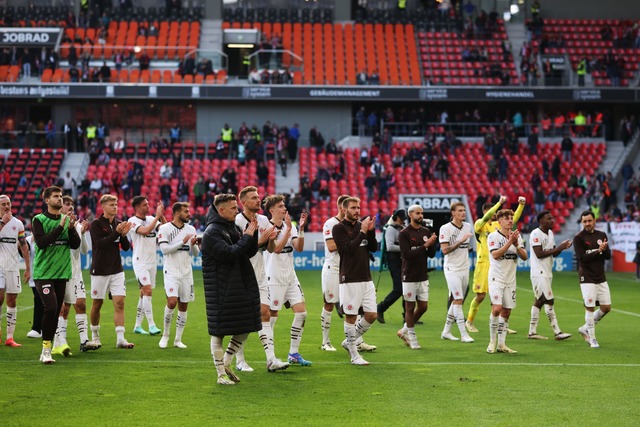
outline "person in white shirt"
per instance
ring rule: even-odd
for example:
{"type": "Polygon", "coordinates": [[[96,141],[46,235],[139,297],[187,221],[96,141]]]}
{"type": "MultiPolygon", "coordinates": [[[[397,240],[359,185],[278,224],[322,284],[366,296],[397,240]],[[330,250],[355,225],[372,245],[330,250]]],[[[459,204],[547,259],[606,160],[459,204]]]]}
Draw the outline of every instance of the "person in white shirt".
{"type": "Polygon", "coordinates": [[[497,352],[513,354],[518,352],[506,346],[506,338],[509,318],[511,311],[516,305],[516,275],[517,259],[527,260],[528,256],[522,238],[518,230],[512,231],[514,211],[508,209],[502,209],[496,215],[500,228],[488,235],[487,242],[490,253],[489,282],[489,294],[492,305],[490,320],[490,342],[486,352],[491,354],[497,352]]]}
{"type": "MultiPolygon", "coordinates": [[[[90,224],[87,220],[80,222],[76,222],[75,228],[81,239],[80,247],[77,249],[71,249],[72,279],[67,282],[63,304],[60,311],[58,319],[58,323],[53,343],[52,354],[60,354],[66,357],[72,355],[71,350],[67,342],[67,325],[69,312],[72,304],[76,313],[75,317],[80,339],[80,351],[83,352],[93,349],[87,345],[88,341],[88,333],[86,307],[86,293],[81,266],[80,253],[87,255],[89,248],[89,241],[86,233],[89,229],[90,224]]],[[[62,215],[74,213],[74,201],[72,197],[66,195],[62,197],[63,202],[63,206],[60,211],[62,215]]]]}
{"type": "Polygon", "coordinates": [[[291,340],[288,358],[289,363],[304,366],[310,366],[311,362],[303,358],[299,353],[299,349],[307,313],[304,297],[301,286],[294,269],[293,250],[302,251],[304,246],[304,227],[307,217],[306,213],[301,214],[300,221],[300,232],[293,226],[285,205],[283,195],[272,195],[265,198],[264,203],[265,209],[271,216],[271,222],[276,228],[277,235],[274,240],[270,240],[265,255],[265,264],[270,297],[271,321],[273,330],[278,314],[287,301],[294,313],[294,318],[291,328],[291,340]]]}
{"type": "Polygon", "coordinates": [[[535,299],[531,309],[531,317],[528,338],[532,339],[547,340],[547,336],[537,334],[537,327],[542,306],[544,305],[545,312],[553,330],[556,340],[563,340],[569,338],[571,334],[561,332],[554,309],[554,297],[552,289],[552,276],[553,258],[572,246],[571,240],[566,240],[556,247],[552,229],[555,222],[554,216],[548,211],[543,211],[538,214],[537,219],[539,226],[530,234],[530,273],[535,299]]]}
{"type": "Polygon", "coordinates": [[[461,334],[461,342],[470,344],[474,341],[469,335],[466,329],[462,306],[469,284],[469,251],[470,239],[473,233],[471,224],[464,221],[466,217],[466,208],[462,202],[454,202],[450,208],[452,221],[440,227],[439,240],[444,258],[444,273],[452,303],[449,307],[445,324],[441,337],[443,339],[455,341],[460,340],[451,334],[451,327],[455,321],[461,334]]]}
{"type": "MultiPolygon", "coordinates": [[[[5,345],[11,347],[22,347],[13,338],[17,317],[17,309],[16,305],[17,295],[22,291],[20,277],[18,248],[20,248],[26,267],[23,277],[26,282],[31,278],[29,247],[26,242],[24,224],[12,215],[11,199],[6,195],[0,195],[0,329],[2,317],[2,306],[6,298],[7,307],[6,311],[7,325],[7,331],[5,345]]],[[[1,328],[0,330],[0,342],[1,340],[1,328]]]]}
{"type": "Polygon", "coordinates": [[[131,200],[135,215],[127,220],[133,225],[127,236],[133,245],[133,257],[132,264],[135,275],[140,287],[140,297],[138,302],[134,333],[146,335],[157,335],[162,332],[155,324],[152,307],[152,292],[156,285],[157,265],[157,238],[156,233],[160,225],[166,223],[164,212],[164,205],[159,201],[156,207],[155,216],[149,216],[150,204],[145,196],[136,196],[131,200]],[[142,321],[146,317],[149,327],[148,333],[142,327],[142,321]]]}
{"type": "MultiPolygon", "coordinates": [[[[259,338],[265,351],[267,359],[267,371],[272,372],[287,369],[290,363],[276,359],[274,345],[273,332],[271,324],[270,303],[269,289],[266,276],[263,253],[269,241],[275,239],[277,230],[267,217],[258,213],[261,209],[261,199],[258,193],[258,188],[254,186],[247,186],[241,190],[238,196],[244,210],[236,216],[235,223],[244,232],[255,218],[258,225],[258,252],[250,260],[256,276],[260,295],[260,307],[262,328],[259,333],[259,338]]],[[[254,371],[246,361],[244,355],[244,344],[236,351],[236,370],[248,372],[254,371]]]]}
{"type": "Polygon", "coordinates": [[[345,219],[345,210],[342,206],[343,202],[351,196],[345,195],[340,195],[337,200],[338,214],[328,219],[323,226],[323,236],[325,244],[325,257],[322,272],[322,289],[324,304],[321,314],[322,342],[321,350],[334,352],[336,349],[332,345],[329,338],[330,334],[331,320],[333,310],[335,305],[339,303],[339,283],[340,279],[339,275],[340,257],[333,236],[333,227],[345,219]]]}
{"type": "Polygon", "coordinates": [[[191,218],[189,203],[179,202],[172,205],[173,217],[172,222],[161,225],[159,229],[158,241],[164,257],[164,284],[167,301],[164,314],[164,331],[159,344],[159,348],[166,348],[168,344],[171,325],[176,305],[178,306],[178,315],[176,323],[176,335],[174,341],[174,346],[183,349],[188,347],[182,341],[182,335],[186,324],[188,303],[194,301],[195,296],[192,266],[192,257],[198,255],[200,251],[197,242],[196,228],[188,224],[191,218]]]}

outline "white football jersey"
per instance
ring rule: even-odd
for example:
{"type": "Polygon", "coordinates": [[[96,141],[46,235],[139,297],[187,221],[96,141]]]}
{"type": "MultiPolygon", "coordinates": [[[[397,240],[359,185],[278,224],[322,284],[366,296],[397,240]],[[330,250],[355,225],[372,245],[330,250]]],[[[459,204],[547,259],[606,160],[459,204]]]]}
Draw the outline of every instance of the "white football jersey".
{"type": "Polygon", "coordinates": [[[137,232],[137,229],[141,226],[146,226],[153,222],[154,218],[153,216],[146,216],[145,220],[136,216],[132,216],[128,221],[134,224],[128,233],[128,237],[132,244],[133,248],[133,256],[132,263],[139,265],[157,265],[157,235],[156,230],[152,230],[147,236],[143,235],[137,232]]]}
{"type": "MultiPolygon", "coordinates": [[[[280,253],[265,252],[265,269],[267,276],[268,283],[272,285],[289,286],[295,279],[294,260],[293,247],[292,242],[298,235],[297,228],[293,226],[288,240],[280,253]]],[[[283,221],[282,228],[277,228],[278,234],[275,240],[277,246],[285,234],[287,226],[283,221]]]]}
{"type": "MultiPolygon", "coordinates": [[[[451,271],[469,270],[470,266],[469,256],[470,238],[456,249],[444,256],[444,269],[451,271]]],[[[470,234],[473,236],[473,230],[471,224],[464,221],[459,229],[452,221],[440,227],[439,239],[440,243],[448,243],[450,246],[456,244],[458,240],[462,238],[463,235],[470,234]]]]}
{"type": "Polygon", "coordinates": [[[81,239],[81,243],[79,249],[70,249],[71,253],[72,273],[72,278],[76,279],[83,280],[81,265],[81,254],[87,254],[89,249],[88,239],[89,237],[89,231],[83,234],[82,231],[82,226],[80,223],[76,223],[76,230],[81,239]]]}
{"type": "MultiPolygon", "coordinates": [[[[258,251],[250,260],[252,265],[258,282],[262,281],[265,274],[265,266],[263,254],[263,250],[260,247],[258,251]]],[[[258,229],[258,240],[266,230],[272,226],[272,225],[266,216],[257,213],[258,229]]],[[[235,224],[244,232],[249,224],[249,220],[243,213],[239,213],[236,217],[235,224]]]]}
{"type": "Polygon", "coordinates": [[[325,247],[324,251],[325,253],[324,266],[330,266],[336,269],[336,271],[339,271],[340,257],[338,251],[330,252],[326,244],[326,240],[333,239],[332,231],[334,226],[340,222],[337,217],[331,217],[324,223],[323,230],[323,237],[325,241],[325,247]]]}
{"type": "Polygon", "coordinates": [[[536,228],[530,235],[530,277],[552,277],[553,260],[554,256],[551,256],[541,259],[537,257],[533,248],[538,245],[543,250],[549,250],[555,248],[555,241],[553,232],[549,230],[548,234],[544,233],[540,228],[536,228]]]}
{"type": "Polygon", "coordinates": [[[18,243],[18,237],[25,237],[25,231],[23,223],[15,217],[11,217],[11,218],[0,231],[0,271],[10,271],[12,272],[19,271],[19,263],[20,259],[18,243]]]}
{"type": "MultiPolygon", "coordinates": [[[[164,255],[164,274],[183,277],[187,276],[192,277],[192,254],[197,255],[199,250],[197,245],[191,246],[188,241],[186,244],[182,244],[176,252],[164,255]]],[[[172,245],[178,241],[182,241],[188,235],[195,235],[196,231],[193,226],[186,224],[181,228],[176,227],[171,221],[160,226],[158,233],[158,241],[160,245],[165,244],[172,245]]]]}
{"type": "MultiPolygon", "coordinates": [[[[516,284],[516,272],[518,255],[515,247],[511,244],[506,252],[499,260],[490,255],[489,280],[489,285],[494,280],[507,284],[516,284]]],[[[498,231],[496,231],[488,235],[487,242],[490,253],[508,244],[508,238],[498,231]]],[[[517,245],[520,248],[524,248],[524,241],[520,235],[517,245]]]]}

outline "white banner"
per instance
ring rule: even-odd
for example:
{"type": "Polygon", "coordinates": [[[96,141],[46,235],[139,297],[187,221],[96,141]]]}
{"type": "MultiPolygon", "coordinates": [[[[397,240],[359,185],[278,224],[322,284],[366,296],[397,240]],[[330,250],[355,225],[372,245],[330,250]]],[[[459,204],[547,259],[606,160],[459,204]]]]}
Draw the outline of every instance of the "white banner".
{"type": "Polygon", "coordinates": [[[625,222],[619,223],[611,222],[609,225],[611,230],[610,235],[610,246],[612,250],[620,251],[625,253],[625,260],[630,263],[633,262],[636,251],[636,245],[640,240],[640,223],[634,222],[625,222]]]}

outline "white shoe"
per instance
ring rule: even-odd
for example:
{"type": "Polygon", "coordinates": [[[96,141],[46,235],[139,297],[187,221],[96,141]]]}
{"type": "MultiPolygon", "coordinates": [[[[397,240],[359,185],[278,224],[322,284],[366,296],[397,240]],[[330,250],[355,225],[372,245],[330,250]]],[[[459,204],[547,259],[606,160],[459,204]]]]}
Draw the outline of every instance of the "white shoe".
{"type": "Polygon", "coordinates": [[[229,376],[225,374],[221,375],[218,375],[217,382],[217,384],[226,385],[233,385],[237,384],[235,382],[231,380],[229,376]]]}
{"type": "Polygon", "coordinates": [[[418,342],[416,333],[412,334],[410,332],[409,337],[409,347],[412,349],[420,349],[421,347],[419,343],[418,342]]]}
{"type": "Polygon", "coordinates": [[[341,344],[342,348],[346,351],[348,352],[350,351],[347,343],[347,340],[346,339],[341,342],[341,344]]]}
{"type": "Polygon", "coordinates": [[[130,343],[125,339],[122,340],[117,342],[116,347],[116,348],[125,349],[132,349],[134,348],[134,344],[132,343],[130,343]]]}
{"type": "Polygon", "coordinates": [[[337,351],[332,345],[330,342],[326,342],[328,343],[323,343],[321,347],[321,350],[326,351],[333,352],[337,351]]]}
{"type": "Polygon", "coordinates": [[[564,340],[570,338],[572,335],[568,333],[559,332],[559,333],[555,335],[555,340],[564,340]]]}
{"type": "Polygon", "coordinates": [[[174,347],[182,349],[186,349],[188,347],[185,344],[180,341],[174,341],[174,347]]]}
{"type": "Polygon", "coordinates": [[[600,348],[600,347],[596,339],[594,338],[595,339],[591,339],[589,343],[590,348],[600,348]]]}
{"type": "Polygon", "coordinates": [[[162,336],[162,337],[159,343],[159,347],[163,349],[167,348],[169,339],[170,338],[166,336],[162,336]]]}
{"type": "Polygon", "coordinates": [[[44,348],[40,356],[40,361],[44,364],[51,364],[55,363],[55,361],[52,357],[50,348],[44,348]]]}
{"type": "Polygon", "coordinates": [[[507,334],[516,334],[519,333],[515,330],[514,330],[507,328],[507,334]]]}
{"type": "Polygon", "coordinates": [[[405,329],[403,328],[399,330],[398,329],[397,335],[399,338],[403,340],[405,345],[410,347],[410,342],[409,337],[405,329]]]}
{"type": "Polygon", "coordinates": [[[540,335],[536,333],[532,334],[530,334],[528,335],[528,339],[541,340],[548,340],[548,337],[540,335]]]}
{"type": "Polygon", "coordinates": [[[36,330],[31,330],[27,333],[27,337],[30,338],[40,338],[42,337],[41,332],[35,331],[36,330]]]}
{"type": "Polygon", "coordinates": [[[496,353],[497,342],[495,341],[490,341],[490,342],[487,348],[487,353],[492,354],[496,353]]]}
{"type": "Polygon", "coordinates": [[[468,331],[468,332],[472,333],[476,333],[480,331],[475,327],[474,322],[466,321],[465,324],[468,331]]]}
{"type": "Polygon", "coordinates": [[[245,361],[237,361],[236,365],[236,369],[237,371],[248,372],[252,372],[255,370],[245,361]]]}
{"type": "Polygon", "coordinates": [[[93,339],[93,340],[86,342],[85,345],[84,345],[87,350],[99,350],[97,349],[101,348],[101,343],[100,339],[93,339]]]}
{"type": "Polygon", "coordinates": [[[372,352],[376,350],[377,348],[377,346],[368,344],[365,342],[363,341],[359,344],[357,344],[357,350],[360,352],[372,352]]]}
{"type": "Polygon", "coordinates": [[[505,345],[498,346],[497,351],[497,352],[502,353],[513,354],[517,354],[519,353],[515,350],[511,349],[505,345]]]}
{"type": "Polygon", "coordinates": [[[224,367],[226,375],[233,381],[233,382],[238,383],[240,382],[240,378],[231,370],[229,366],[226,366],[224,367]]]}
{"type": "Polygon", "coordinates": [[[469,336],[465,336],[461,338],[461,342],[464,343],[473,343],[474,341],[474,339],[469,336]]]}
{"type": "Polygon", "coordinates": [[[582,325],[578,330],[579,333],[588,344],[590,342],[590,338],[588,330],[582,325]]]}
{"type": "Polygon", "coordinates": [[[369,365],[369,362],[365,360],[362,356],[359,355],[357,356],[351,360],[351,364],[361,366],[365,366],[369,365]]]}
{"type": "Polygon", "coordinates": [[[444,334],[446,333],[441,334],[441,339],[446,340],[457,341],[460,339],[454,336],[449,332],[449,333],[444,334]]]}
{"type": "Polygon", "coordinates": [[[284,362],[279,359],[276,358],[269,361],[267,361],[267,368],[268,372],[274,372],[282,370],[286,370],[290,365],[288,362],[284,362]]]}

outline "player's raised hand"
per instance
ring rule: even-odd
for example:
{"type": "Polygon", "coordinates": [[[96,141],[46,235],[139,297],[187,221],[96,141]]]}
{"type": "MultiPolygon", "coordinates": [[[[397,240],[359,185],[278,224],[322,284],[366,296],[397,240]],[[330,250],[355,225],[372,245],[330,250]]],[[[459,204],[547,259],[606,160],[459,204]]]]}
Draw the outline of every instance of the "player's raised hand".
{"type": "Polygon", "coordinates": [[[572,241],[568,239],[564,241],[559,245],[564,249],[562,250],[570,248],[572,245],[572,241]]]}
{"type": "Polygon", "coordinates": [[[437,240],[437,236],[436,234],[432,234],[431,237],[430,237],[426,240],[424,245],[426,249],[427,248],[429,247],[437,240]]]}
{"type": "Polygon", "coordinates": [[[506,196],[502,195],[501,195],[499,200],[499,204],[502,205],[506,202],[507,198],[506,196]]]}
{"type": "Polygon", "coordinates": [[[244,235],[245,234],[253,236],[255,232],[258,228],[258,225],[257,220],[254,219],[254,220],[250,222],[244,231],[244,235]]]}
{"type": "Polygon", "coordinates": [[[285,215],[284,221],[288,228],[289,229],[290,229],[292,224],[291,222],[291,218],[289,213],[288,211],[285,215]]]}
{"type": "Polygon", "coordinates": [[[599,245],[599,249],[601,252],[606,250],[608,247],[608,243],[607,239],[603,239],[605,240],[599,245]]]}
{"type": "Polygon", "coordinates": [[[197,235],[193,235],[193,236],[190,240],[190,245],[193,246],[197,244],[197,235]]]}
{"type": "Polygon", "coordinates": [[[77,219],[77,218],[73,213],[69,213],[71,214],[68,214],[69,220],[69,228],[75,228],[76,223],[77,219]]]}
{"type": "Polygon", "coordinates": [[[369,231],[372,220],[370,216],[368,216],[362,221],[361,226],[361,231],[366,234],[369,231]]]}
{"type": "Polygon", "coordinates": [[[81,223],[81,231],[82,233],[86,233],[89,230],[90,224],[87,220],[83,220],[81,223]]]}
{"type": "MultiPolygon", "coordinates": [[[[64,228],[67,222],[68,216],[67,214],[63,214],[62,213],[61,218],[59,225],[64,228]]],[[[4,222],[4,219],[3,220],[4,222]]]]}
{"type": "Polygon", "coordinates": [[[510,232],[509,239],[513,244],[515,244],[517,243],[520,236],[520,232],[517,230],[510,232]]]}
{"type": "Polygon", "coordinates": [[[164,216],[164,205],[161,203],[163,202],[158,202],[156,209],[156,218],[160,219],[161,218],[164,216]]]}
{"type": "Polygon", "coordinates": [[[518,201],[519,204],[521,205],[525,205],[526,203],[526,198],[523,196],[519,196],[518,201]]]}
{"type": "Polygon", "coordinates": [[[308,217],[308,213],[304,212],[303,212],[300,217],[299,227],[301,231],[302,230],[303,230],[306,223],[308,217]]]}

